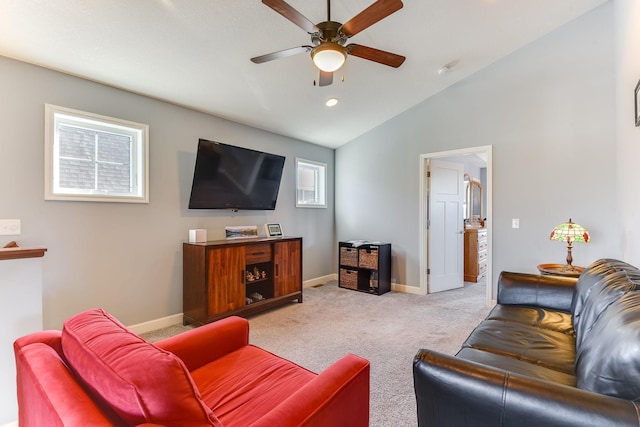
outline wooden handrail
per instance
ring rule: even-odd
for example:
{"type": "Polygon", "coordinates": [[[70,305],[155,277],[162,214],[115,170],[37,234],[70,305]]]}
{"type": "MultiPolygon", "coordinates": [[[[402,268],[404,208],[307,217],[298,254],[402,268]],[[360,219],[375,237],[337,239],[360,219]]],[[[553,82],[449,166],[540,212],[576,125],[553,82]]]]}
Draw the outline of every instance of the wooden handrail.
{"type": "Polygon", "coordinates": [[[33,248],[15,247],[10,248],[0,248],[0,260],[6,260],[26,258],[32,258],[43,257],[47,249],[41,247],[33,248]]]}

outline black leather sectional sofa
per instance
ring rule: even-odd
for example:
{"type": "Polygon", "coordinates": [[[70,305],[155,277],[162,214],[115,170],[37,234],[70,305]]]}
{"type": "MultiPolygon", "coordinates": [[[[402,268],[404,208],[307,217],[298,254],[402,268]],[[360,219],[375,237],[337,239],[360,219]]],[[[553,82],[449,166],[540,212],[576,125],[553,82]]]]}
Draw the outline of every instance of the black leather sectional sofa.
{"type": "Polygon", "coordinates": [[[497,304],[466,340],[455,357],[424,349],[419,351],[414,359],[413,369],[419,426],[486,426],[495,427],[558,426],[567,427],[640,426],[640,270],[626,262],[610,259],[601,259],[588,266],[578,279],[550,276],[503,272],[499,278],[497,304]]]}

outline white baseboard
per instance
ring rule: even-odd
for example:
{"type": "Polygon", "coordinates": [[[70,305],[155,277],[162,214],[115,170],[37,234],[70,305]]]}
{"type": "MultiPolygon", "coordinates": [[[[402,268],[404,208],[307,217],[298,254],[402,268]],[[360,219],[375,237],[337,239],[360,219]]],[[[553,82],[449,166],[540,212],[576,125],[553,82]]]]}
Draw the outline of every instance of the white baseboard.
{"type": "MultiPolygon", "coordinates": [[[[328,275],[308,280],[303,282],[303,288],[312,287],[316,285],[325,283],[329,281],[335,281],[339,280],[339,275],[336,273],[328,275]]],[[[422,295],[421,289],[418,287],[395,283],[391,282],[391,291],[395,292],[422,295]]]]}
{"type": "MultiPolygon", "coordinates": [[[[311,287],[316,285],[325,283],[328,281],[335,281],[339,280],[339,275],[336,273],[332,274],[313,279],[303,282],[303,288],[311,287]]],[[[395,292],[422,295],[422,293],[419,287],[411,286],[395,283],[391,283],[391,291],[395,292]]]]}
{"type": "Polygon", "coordinates": [[[391,291],[395,292],[422,295],[421,289],[419,287],[404,285],[405,284],[392,283],[391,286],[391,291]]]}
{"type": "Polygon", "coordinates": [[[177,314],[161,318],[145,322],[129,326],[127,327],[136,334],[140,334],[160,329],[177,324],[181,324],[183,321],[183,313],[177,314]]]}
{"type": "Polygon", "coordinates": [[[18,420],[11,422],[0,427],[19,427],[18,420]]]}
{"type": "Polygon", "coordinates": [[[303,282],[303,288],[312,287],[321,284],[323,284],[329,281],[338,280],[338,276],[336,273],[324,276],[308,280],[303,282]]]}

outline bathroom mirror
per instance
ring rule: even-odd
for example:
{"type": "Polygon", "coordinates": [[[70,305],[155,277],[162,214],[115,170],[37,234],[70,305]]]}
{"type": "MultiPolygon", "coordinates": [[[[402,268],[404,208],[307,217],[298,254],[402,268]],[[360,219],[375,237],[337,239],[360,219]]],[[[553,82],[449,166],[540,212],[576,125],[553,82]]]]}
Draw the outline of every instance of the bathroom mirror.
{"type": "Polygon", "coordinates": [[[465,174],[466,194],[466,198],[465,221],[470,225],[475,226],[482,225],[482,186],[480,182],[471,178],[468,174],[465,174]]]}

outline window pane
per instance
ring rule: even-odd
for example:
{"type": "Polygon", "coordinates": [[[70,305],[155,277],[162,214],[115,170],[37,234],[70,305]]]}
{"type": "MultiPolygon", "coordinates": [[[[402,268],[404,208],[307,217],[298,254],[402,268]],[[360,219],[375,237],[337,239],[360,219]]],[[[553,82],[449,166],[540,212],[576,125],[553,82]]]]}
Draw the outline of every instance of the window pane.
{"type": "Polygon", "coordinates": [[[131,153],[131,138],[127,136],[108,133],[99,133],[98,136],[99,140],[98,149],[98,161],[103,162],[113,162],[126,165],[130,165],[131,153]]]}
{"type": "Polygon", "coordinates": [[[96,132],[91,130],[74,127],[70,126],[60,125],[58,130],[59,134],[59,154],[61,158],[68,157],[78,159],[85,159],[94,160],[95,152],[95,146],[96,132]]]}
{"type": "Polygon", "coordinates": [[[105,191],[110,191],[120,193],[127,193],[131,191],[131,169],[130,165],[131,157],[131,138],[127,136],[110,133],[99,133],[98,156],[98,182],[97,189],[105,191]]]}
{"type": "Polygon", "coordinates": [[[59,164],[59,185],[63,188],[73,188],[87,190],[91,190],[95,188],[95,170],[94,163],[90,161],[75,159],[60,159],[59,164]]]}
{"type": "Polygon", "coordinates": [[[313,191],[315,188],[315,184],[316,180],[314,170],[309,168],[301,167],[300,166],[299,171],[298,180],[299,178],[298,189],[306,191],[313,191]]]}
{"type": "Polygon", "coordinates": [[[128,165],[121,165],[105,163],[98,163],[98,177],[97,190],[110,191],[121,193],[128,193],[130,190],[130,171],[128,165]]]}

